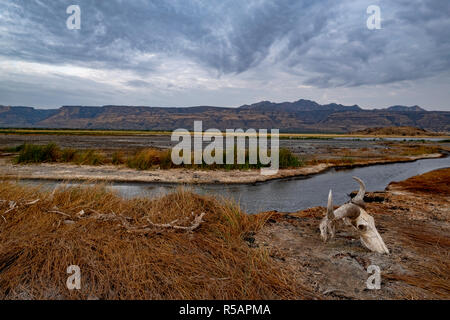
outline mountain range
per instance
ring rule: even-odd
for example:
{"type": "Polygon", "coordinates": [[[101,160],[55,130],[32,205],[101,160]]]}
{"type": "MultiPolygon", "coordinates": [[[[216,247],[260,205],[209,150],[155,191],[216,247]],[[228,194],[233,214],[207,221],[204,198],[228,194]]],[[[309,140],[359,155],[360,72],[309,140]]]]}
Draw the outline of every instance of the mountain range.
{"type": "Polygon", "coordinates": [[[450,132],[450,112],[444,111],[427,111],[418,106],[394,106],[383,109],[364,110],[357,105],[349,106],[334,103],[322,105],[310,100],[277,103],[266,101],[234,108],[229,108],[206,106],[172,108],[154,107],[128,106],[115,106],[111,105],[98,107],[80,106],[63,106],[57,109],[39,109],[31,107],[15,106],[0,106],[0,127],[7,128],[47,128],[70,129],[103,129],[126,130],[174,130],[180,128],[192,130],[194,121],[203,120],[203,129],[216,128],[220,130],[242,128],[242,129],[253,128],[280,129],[281,132],[318,133],[344,133],[376,127],[410,126],[437,132],[450,132]]]}

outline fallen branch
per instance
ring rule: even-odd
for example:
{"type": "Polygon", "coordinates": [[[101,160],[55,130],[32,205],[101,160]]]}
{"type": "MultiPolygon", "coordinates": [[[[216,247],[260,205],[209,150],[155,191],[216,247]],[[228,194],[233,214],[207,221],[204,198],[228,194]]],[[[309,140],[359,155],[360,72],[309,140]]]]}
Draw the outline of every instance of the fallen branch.
{"type": "Polygon", "coordinates": [[[39,199],[38,199],[25,203],[25,205],[31,205],[35,204],[41,200],[39,199]]]}
{"type": "Polygon", "coordinates": [[[151,222],[148,218],[149,225],[138,227],[133,227],[128,224],[124,221],[123,222],[124,227],[130,232],[137,233],[149,233],[154,231],[154,228],[162,228],[179,230],[183,230],[188,232],[192,232],[200,226],[203,221],[203,218],[206,213],[202,213],[195,217],[193,222],[191,226],[181,226],[174,224],[180,220],[178,219],[166,224],[158,224],[151,222]]]}
{"type": "Polygon", "coordinates": [[[67,217],[71,218],[71,217],[70,215],[60,211],[56,210],[50,210],[52,211],[48,211],[48,213],[54,213],[66,216],[67,217]]]}
{"type": "Polygon", "coordinates": [[[193,222],[192,225],[187,227],[183,226],[174,225],[174,223],[179,220],[176,220],[167,224],[156,224],[147,219],[151,226],[155,227],[164,228],[171,228],[180,230],[184,230],[190,232],[198,228],[203,221],[203,218],[206,213],[201,213],[201,214],[195,217],[193,222]]]}
{"type": "MultiPolygon", "coordinates": [[[[4,212],[3,214],[6,214],[12,211],[13,210],[18,209],[19,206],[17,202],[16,201],[4,200],[0,200],[0,203],[4,203],[5,202],[9,203],[9,209],[4,212]]],[[[26,203],[23,204],[25,205],[31,205],[36,203],[41,200],[39,199],[35,199],[37,200],[30,201],[26,203]]]]}

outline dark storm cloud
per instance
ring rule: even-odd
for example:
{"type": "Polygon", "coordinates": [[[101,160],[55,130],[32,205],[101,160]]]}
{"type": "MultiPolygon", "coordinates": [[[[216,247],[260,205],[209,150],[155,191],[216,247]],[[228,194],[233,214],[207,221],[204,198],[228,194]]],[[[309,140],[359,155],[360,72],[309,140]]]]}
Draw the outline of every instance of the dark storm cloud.
{"type": "Polygon", "coordinates": [[[10,44],[4,48],[3,54],[29,60],[50,63],[95,63],[120,68],[151,69],[152,65],[140,64],[134,60],[135,55],[147,53],[159,53],[184,56],[222,73],[242,72],[258,63],[265,58],[271,45],[279,39],[290,33],[292,42],[304,43],[320,32],[332,12],[320,9],[326,8],[329,2],[280,0],[274,1],[245,1],[237,0],[219,1],[215,0],[191,1],[78,1],[82,11],[82,27],[80,31],[66,30],[65,23],[67,16],[65,10],[73,1],[41,1],[20,0],[5,8],[15,23],[7,27],[9,32],[2,36],[3,43],[10,44]],[[319,15],[311,16],[311,10],[319,12],[319,15]]]}
{"type": "MultiPolygon", "coordinates": [[[[197,63],[216,76],[242,73],[256,68],[269,58],[271,68],[301,77],[303,83],[318,87],[355,86],[370,84],[382,84],[433,76],[450,71],[450,2],[441,0],[392,1],[270,0],[175,0],[163,1],[79,0],[24,0],[8,1],[0,0],[0,57],[32,62],[52,64],[66,64],[94,68],[131,70],[142,75],[150,75],[164,63],[165,59],[174,58],[197,63]],[[380,5],[382,12],[382,30],[367,30],[366,25],[366,8],[372,4],[380,5]],[[80,5],[82,12],[81,30],[75,31],[66,29],[66,8],[72,4],[80,5]]],[[[147,83],[137,79],[126,83],[133,87],[146,87],[147,83]]],[[[259,73],[262,78],[272,74],[259,73]]]]}

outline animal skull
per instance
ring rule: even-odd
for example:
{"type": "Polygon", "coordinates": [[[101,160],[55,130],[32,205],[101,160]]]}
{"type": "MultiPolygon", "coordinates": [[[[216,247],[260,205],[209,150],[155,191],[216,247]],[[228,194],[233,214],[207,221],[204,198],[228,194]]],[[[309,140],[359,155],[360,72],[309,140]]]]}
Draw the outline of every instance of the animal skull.
{"type": "Polygon", "coordinates": [[[351,202],[345,204],[335,210],[333,209],[332,198],[332,193],[331,189],[328,197],[327,214],[321,221],[320,226],[321,237],[325,242],[335,237],[335,226],[337,221],[341,219],[347,224],[353,226],[358,233],[359,233],[362,244],[372,251],[380,253],[389,253],[389,251],[377,230],[374,222],[374,218],[365,211],[364,197],[366,188],[362,180],[356,177],[352,177],[360,184],[360,189],[357,195],[353,198],[351,202]]]}

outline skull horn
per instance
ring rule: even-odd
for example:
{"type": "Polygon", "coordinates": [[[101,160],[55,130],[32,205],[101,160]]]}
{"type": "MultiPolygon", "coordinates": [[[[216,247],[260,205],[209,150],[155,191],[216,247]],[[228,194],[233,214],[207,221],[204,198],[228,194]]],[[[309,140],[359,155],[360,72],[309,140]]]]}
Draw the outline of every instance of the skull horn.
{"type": "Polygon", "coordinates": [[[327,212],[327,216],[329,220],[333,220],[335,219],[333,206],[332,195],[332,190],[330,190],[329,193],[328,197],[327,212]]]}
{"type": "Polygon", "coordinates": [[[355,176],[352,178],[357,181],[359,183],[360,187],[358,194],[353,198],[353,201],[364,202],[364,198],[366,191],[366,187],[363,181],[359,178],[355,176]]]}

